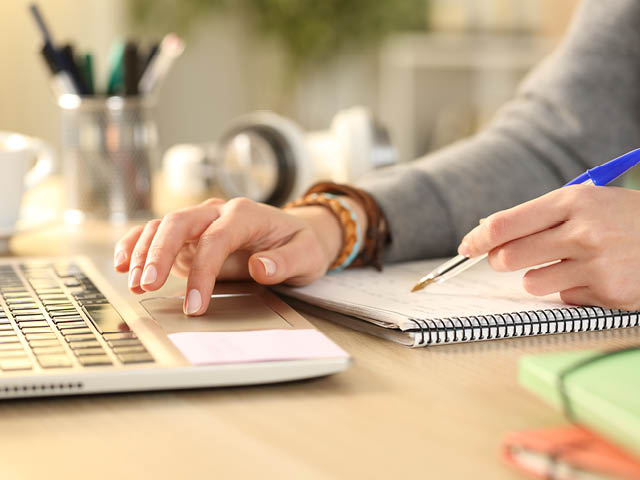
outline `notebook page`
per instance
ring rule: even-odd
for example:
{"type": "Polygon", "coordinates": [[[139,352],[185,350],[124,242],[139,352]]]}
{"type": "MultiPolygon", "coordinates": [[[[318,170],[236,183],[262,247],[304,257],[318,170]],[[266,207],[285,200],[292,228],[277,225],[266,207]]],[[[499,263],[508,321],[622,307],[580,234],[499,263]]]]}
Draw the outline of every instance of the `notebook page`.
{"type": "Polygon", "coordinates": [[[489,266],[487,261],[483,261],[460,275],[441,284],[432,284],[422,291],[411,293],[410,289],[421,277],[444,261],[440,259],[405,263],[385,266],[383,273],[372,268],[348,270],[335,274],[329,274],[310,285],[296,288],[284,287],[276,288],[282,293],[321,307],[368,320],[383,326],[397,326],[404,330],[416,326],[408,318],[430,319],[516,312],[531,310],[563,308],[567,305],[562,303],[557,294],[544,297],[535,297],[525,292],[522,286],[523,271],[506,273],[495,273],[489,266]]]}

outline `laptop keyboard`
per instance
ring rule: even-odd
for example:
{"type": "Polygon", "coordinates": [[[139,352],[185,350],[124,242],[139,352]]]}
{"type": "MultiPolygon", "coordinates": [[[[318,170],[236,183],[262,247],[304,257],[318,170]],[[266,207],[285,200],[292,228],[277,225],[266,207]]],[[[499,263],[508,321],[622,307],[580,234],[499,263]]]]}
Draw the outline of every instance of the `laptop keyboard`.
{"type": "Polygon", "coordinates": [[[119,314],[76,263],[63,261],[51,263],[32,261],[13,265],[0,265],[0,372],[24,371],[38,369],[70,369],[74,367],[101,367],[117,365],[146,364],[154,362],[153,358],[119,314]]]}

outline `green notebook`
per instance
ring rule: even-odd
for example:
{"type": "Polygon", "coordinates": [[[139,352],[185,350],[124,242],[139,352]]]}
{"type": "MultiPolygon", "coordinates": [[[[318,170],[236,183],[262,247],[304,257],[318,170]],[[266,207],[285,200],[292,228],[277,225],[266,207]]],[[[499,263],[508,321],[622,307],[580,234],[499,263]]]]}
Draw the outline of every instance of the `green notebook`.
{"type": "MultiPolygon", "coordinates": [[[[604,357],[573,370],[565,375],[563,384],[574,420],[598,432],[613,442],[634,453],[640,454],[640,349],[624,351],[604,357]]],[[[604,352],[590,351],[557,354],[529,355],[521,358],[519,372],[519,380],[522,385],[559,409],[565,409],[559,379],[561,374],[580,362],[600,355],[604,352]]]]}

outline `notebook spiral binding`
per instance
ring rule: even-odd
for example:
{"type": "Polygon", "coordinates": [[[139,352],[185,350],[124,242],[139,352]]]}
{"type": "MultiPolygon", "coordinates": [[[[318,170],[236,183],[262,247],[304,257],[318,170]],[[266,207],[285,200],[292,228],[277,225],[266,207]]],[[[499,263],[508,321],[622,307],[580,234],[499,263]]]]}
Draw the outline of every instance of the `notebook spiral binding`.
{"type": "Polygon", "coordinates": [[[614,328],[626,328],[640,325],[640,311],[609,310],[598,307],[569,307],[567,308],[460,317],[450,317],[439,319],[424,319],[410,318],[416,328],[406,329],[414,335],[414,347],[450,343],[551,334],[604,330],[614,328]]]}

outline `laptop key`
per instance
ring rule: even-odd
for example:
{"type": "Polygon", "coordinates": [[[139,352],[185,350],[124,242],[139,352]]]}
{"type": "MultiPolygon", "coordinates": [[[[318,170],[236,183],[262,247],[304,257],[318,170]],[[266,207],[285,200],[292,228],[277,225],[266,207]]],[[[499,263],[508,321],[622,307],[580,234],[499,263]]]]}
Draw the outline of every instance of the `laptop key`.
{"type": "Polygon", "coordinates": [[[28,310],[26,311],[37,310],[36,314],[37,313],[40,313],[40,309],[39,311],[38,306],[33,300],[31,302],[27,303],[22,303],[13,305],[9,305],[9,310],[18,314],[23,311],[28,310]]]}
{"type": "Polygon", "coordinates": [[[30,341],[33,340],[56,339],[57,338],[55,334],[53,333],[29,333],[24,336],[30,341]]]}
{"type": "Polygon", "coordinates": [[[21,330],[22,329],[26,327],[34,327],[49,326],[48,323],[41,320],[37,321],[26,321],[18,322],[18,326],[21,330]],[[44,323],[45,325],[40,325],[44,323]]]}
{"type": "Polygon", "coordinates": [[[46,301],[53,300],[63,300],[67,302],[68,302],[68,297],[67,295],[63,293],[58,293],[60,294],[43,294],[39,295],[39,298],[43,301],[48,300],[46,301]]]}
{"type": "Polygon", "coordinates": [[[45,355],[37,356],[38,362],[42,368],[64,368],[71,367],[72,363],[69,357],[65,354],[55,354],[51,355],[45,355]]]}
{"type": "Polygon", "coordinates": [[[35,308],[31,308],[29,309],[22,309],[18,310],[12,309],[12,313],[17,316],[36,315],[42,315],[42,313],[39,309],[35,308]]]}
{"type": "Polygon", "coordinates": [[[70,303],[66,303],[64,304],[48,306],[46,307],[48,312],[63,311],[72,310],[77,311],[74,305],[70,303]]]}
{"type": "Polygon", "coordinates": [[[79,316],[79,315],[78,311],[74,309],[75,310],[69,310],[54,312],[52,312],[49,314],[54,320],[58,318],[66,317],[79,316]]]}
{"type": "Polygon", "coordinates": [[[54,318],[53,320],[56,325],[60,325],[65,323],[69,323],[73,322],[82,321],[84,322],[84,320],[81,316],[77,315],[78,316],[73,316],[54,318]]]}
{"type": "Polygon", "coordinates": [[[106,299],[91,299],[87,300],[78,300],[78,303],[82,306],[93,306],[109,304],[109,301],[106,299]]]}
{"type": "Polygon", "coordinates": [[[127,339],[133,339],[137,338],[135,333],[132,331],[128,331],[130,332],[120,332],[108,333],[104,333],[103,336],[106,340],[127,339]]]}
{"type": "Polygon", "coordinates": [[[41,288],[35,288],[35,289],[39,296],[43,295],[52,294],[63,294],[64,292],[59,288],[48,288],[45,287],[41,288]]]}
{"type": "Polygon", "coordinates": [[[146,348],[142,345],[141,344],[139,345],[130,345],[116,346],[112,347],[113,351],[118,354],[123,353],[140,353],[147,352],[146,348]]]}
{"type": "Polygon", "coordinates": [[[80,350],[82,350],[88,348],[101,347],[101,343],[96,340],[88,340],[90,341],[75,342],[69,343],[70,348],[75,351],[80,350]]]}
{"type": "Polygon", "coordinates": [[[0,351],[0,359],[17,358],[27,357],[25,356],[27,355],[25,351],[26,350],[13,350],[11,351],[0,351]]]}
{"type": "Polygon", "coordinates": [[[14,317],[17,322],[32,320],[46,320],[45,316],[41,314],[37,315],[25,315],[21,314],[19,315],[15,315],[14,317]]]}
{"type": "Polygon", "coordinates": [[[111,347],[122,346],[141,345],[141,342],[136,338],[126,338],[124,339],[120,339],[108,340],[107,342],[111,347]]]}
{"type": "Polygon", "coordinates": [[[71,343],[89,341],[94,340],[96,339],[95,335],[92,333],[90,334],[81,334],[69,335],[65,335],[65,339],[66,341],[71,343]]]}
{"type": "Polygon", "coordinates": [[[29,370],[32,369],[32,364],[28,357],[19,357],[15,358],[0,359],[0,369],[4,371],[29,370]]]}
{"type": "Polygon", "coordinates": [[[29,344],[32,348],[36,347],[57,346],[61,345],[59,341],[56,339],[41,339],[39,340],[31,340],[30,339],[29,344]]]}
{"type": "Polygon", "coordinates": [[[87,334],[93,334],[93,332],[86,323],[81,324],[83,325],[72,327],[66,328],[69,324],[62,323],[57,325],[58,328],[64,336],[70,335],[87,334]]]}
{"type": "Polygon", "coordinates": [[[17,297],[15,298],[10,298],[6,299],[6,303],[11,306],[11,305],[26,304],[32,304],[34,303],[32,298],[30,297],[17,297]]]}
{"type": "Polygon", "coordinates": [[[64,322],[57,325],[58,329],[62,331],[65,330],[81,328],[87,328],[87,324],[83,321],[77,321],[73,322],[64,322]]]}
{"type": "Polygon", "coordinates": [[[64,305],[69,304],[69,303],[68,299],[64,298],[59,298],[61,299],[50,299],[52,300],[46,299],[42,299],[42,302],[45,306],[47,308],[51,306],[64,305]]]}
{"type": "Polygon", "coordinates": [[[146,363],[154,361],[152,356],[147,352],[142,353],[121,353],[117,355],[122,362],[126,364],[135,363],[146,363]]]}
{"type": "Polygon", "coordinates": [[[2,289],[2,294],[5,299],[16,298],[27,298],[31,300],[32,302],[32,297],[30,293],[21,288],[19,289],[13,290],[5,293],[5,289],[2,289]]]}
{"type": "Polygon", "coordinates": [[[108,304],[104,305],[92,305],[84,307],[85,310],[100,333],[113,332],[128,331],[129,328],[120,315],[111,305],[108,304]]]}
{"type": "Polygon", "coordinates": [[[48,327],[33,327],[30,326],[22,328],[22,332],[25,334],[45,333],[49,333],[52,332],[51,328],[47,326],[48,327]]]}
{"type": "Polygon", "coordinates": [[[85,326],[84,328],[77,328],[73,329],[61,330],[62,335],[69,338],[81,335],[91,334],[95,339],[95,337],[92,330],[85,326]]]}
{"type": "Polygon", "coordinates": [[[86,366],[112,365],[112,361],[110,359],[107,355],[91,355],[89,356],[85,356],[77,357],[81,365],[86,366]]]}
{"type": "Polygon", "coordinates": [[[79,293],[74,295],[74,297],[78,300],[87,300],[100,299],[102,300],[107,298],[105,296],[100,293],[93,293],[95,292],[90,293],[82,292],[84,293],[79,293]]]}
{"type": "Polygon", "coordinates": [[[44,321],[36,320],[32,320],[34,321],[23,321],[19,322],[19,327],[24,330],[25,328],[38,327],[49,327],[49,326],[48,322],[44,321]]]}
{"type": "Polygon", "coordinates": [[[61,354],[65,352],[61,345],[57,343],[57,345],[38,347],[33,347],[32,350],[35,355],[52,354],[61,354]]]}
{"type": "Polygon", "coordinates": [[[87,348],[74,350],[74,354],[78,356],[95,355],[102,355],[106,354],[105,350],[101,347],[90,347],[92,348],[87,348]]]}

